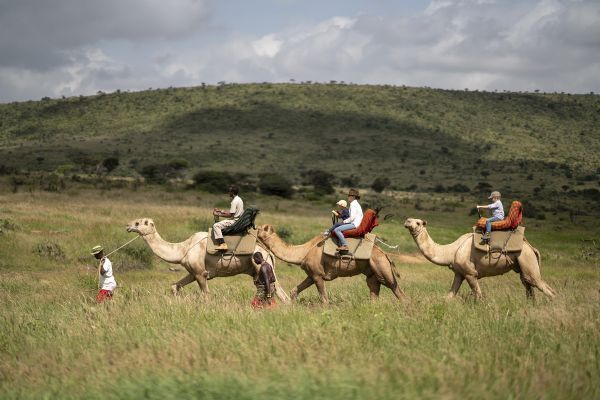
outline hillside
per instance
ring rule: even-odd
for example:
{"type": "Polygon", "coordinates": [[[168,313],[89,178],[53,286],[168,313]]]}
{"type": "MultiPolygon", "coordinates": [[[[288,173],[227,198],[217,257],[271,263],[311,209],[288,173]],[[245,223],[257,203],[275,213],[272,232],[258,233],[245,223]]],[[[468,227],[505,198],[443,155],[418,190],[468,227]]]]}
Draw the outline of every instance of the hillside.
{"type": "Polygon", "coordinates": [[[299,184],[303,172],[316,169],[328,171],[334,175],[338,184],[343,182],[367,186],[377,177],[389,177],[392,188],[426,191],[436,188],[441,191],[460,183],[472,191],[484,181],[503,191],[521,194],[590,189],[597,190],[600,171],[600,96],[592,95],[499,93],[437,90],[426,88],[332,84],[228,84],[188,88],[173,88],[132,93],[118,92],[93,96],[0,104],[0,170],[6,173],[17,171],[55,170],[90,171],[107,157],[117,158],[120,164],[110,175],[136,176],[145,165],[184,160],[188,178],[198,169],[246,173],[251,176],[276,171],[299,184]]]}

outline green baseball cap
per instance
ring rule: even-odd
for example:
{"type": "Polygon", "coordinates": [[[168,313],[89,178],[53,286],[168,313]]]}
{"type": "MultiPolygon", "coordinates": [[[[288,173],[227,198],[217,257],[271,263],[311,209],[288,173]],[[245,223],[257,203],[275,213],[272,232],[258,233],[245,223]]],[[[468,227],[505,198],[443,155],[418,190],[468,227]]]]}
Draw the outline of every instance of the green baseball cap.
{"type": "Polygon", "coordinates": [[[89,254],[95,255],[103,251],[103,247],[100,245],[98,245],[92,248],[92,252],[89,254]]]}

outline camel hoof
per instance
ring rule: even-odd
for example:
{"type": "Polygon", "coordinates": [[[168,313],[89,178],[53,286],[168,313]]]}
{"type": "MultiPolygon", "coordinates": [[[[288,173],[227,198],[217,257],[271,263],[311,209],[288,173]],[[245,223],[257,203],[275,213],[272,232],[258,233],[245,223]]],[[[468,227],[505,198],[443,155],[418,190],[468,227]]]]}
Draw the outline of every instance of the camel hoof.
{"type": "Polygon", "coordinates": [[[179,291],[179,289],[177,285],[175,284],[174,283],[171,287],[172,294],[175,296],[177,296],[179,291]]]}
{"type": "Polygon", "coordinates": [[[298,295],[298,293],[297,288],[295,288],[291,290],[290,295],[291,300],[294,301],[297,299],[298,295]]]}

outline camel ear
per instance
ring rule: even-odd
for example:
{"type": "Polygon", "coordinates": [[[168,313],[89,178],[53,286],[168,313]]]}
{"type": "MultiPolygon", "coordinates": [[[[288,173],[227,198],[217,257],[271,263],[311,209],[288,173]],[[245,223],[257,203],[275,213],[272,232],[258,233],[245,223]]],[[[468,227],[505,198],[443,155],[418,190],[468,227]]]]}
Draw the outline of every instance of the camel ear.
{"type": "Polygon", "coordinates": [[[427,221],[425,220],[423,220],[423,226],[426,226],[427,225],[427,221]]]}
{"type": "Polygon", "coordinates": [[[153,228],[154,227],[154,223],[152,222],[150,222],[150,224],[153,228]]]}

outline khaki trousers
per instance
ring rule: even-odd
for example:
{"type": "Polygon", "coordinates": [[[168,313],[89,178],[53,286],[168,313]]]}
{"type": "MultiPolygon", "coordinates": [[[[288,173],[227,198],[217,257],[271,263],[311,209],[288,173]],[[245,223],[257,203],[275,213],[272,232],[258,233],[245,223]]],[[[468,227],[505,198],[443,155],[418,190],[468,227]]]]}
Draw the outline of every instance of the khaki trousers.
{"type": "Polygon", "coordinates": [[[223,229],[230,226],[234,224],[238,221],[233,219],[227,219],[229,220],[225,220],[215,223],[213,226],[214,238],[217,239],[221,239],[223,238],[222,229],[223,229]]]}

